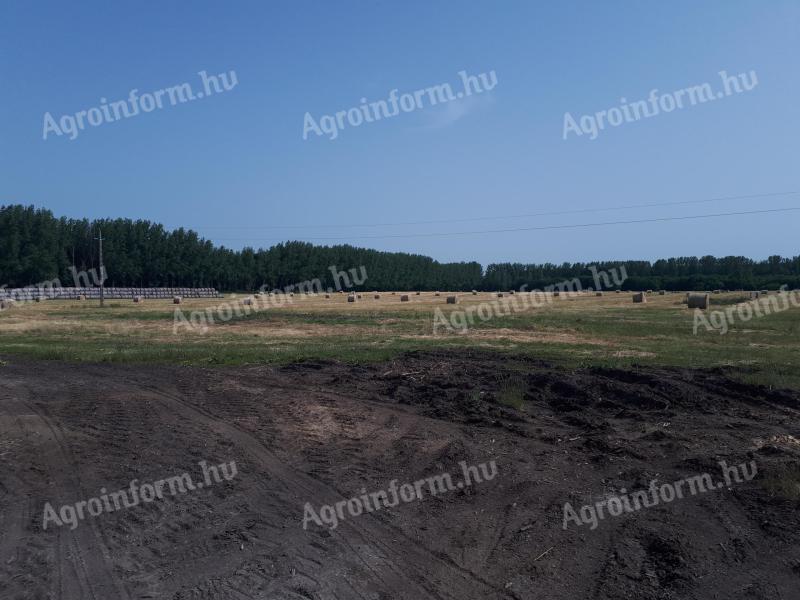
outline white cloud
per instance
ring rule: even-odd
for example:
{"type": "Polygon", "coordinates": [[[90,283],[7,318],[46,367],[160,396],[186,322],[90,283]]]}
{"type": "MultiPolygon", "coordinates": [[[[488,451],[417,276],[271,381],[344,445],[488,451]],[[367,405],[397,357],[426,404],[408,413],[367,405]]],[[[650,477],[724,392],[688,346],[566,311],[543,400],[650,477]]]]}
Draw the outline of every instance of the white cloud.
{"type": "Polygon", "coordinates": [[[486,108],[494,103],[494,96],[490,93],[484,93],[480,94],[475,94],[451,101],[428,110],[430,115],[428,126],[430,128],[441,128],[449,126],[469,115],[486,108]]]}

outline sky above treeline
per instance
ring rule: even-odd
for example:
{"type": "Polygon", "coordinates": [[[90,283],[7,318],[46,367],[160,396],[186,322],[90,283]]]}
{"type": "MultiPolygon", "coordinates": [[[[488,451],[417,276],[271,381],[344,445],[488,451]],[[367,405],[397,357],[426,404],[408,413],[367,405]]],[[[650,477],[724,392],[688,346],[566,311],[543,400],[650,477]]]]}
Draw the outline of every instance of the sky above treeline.
{"type": "Polygon", "coordinates": [[[0,204],[30,204],[75,218],[127,217],[192,228],[208,239],[231,248],[266,247],[286,239],[426,254],[441,261],[548,262],[657,258],[694,255],[797,256],[799,195],[800,4],[793,0],[655,4],[630,2],[331,2],[143,3],[135,4],[32,2],[14,0],[0,4],[0,73],[5,87],[0,105],[0,204]],[[181,98],[188,82],[194,99],[181,98]]]}

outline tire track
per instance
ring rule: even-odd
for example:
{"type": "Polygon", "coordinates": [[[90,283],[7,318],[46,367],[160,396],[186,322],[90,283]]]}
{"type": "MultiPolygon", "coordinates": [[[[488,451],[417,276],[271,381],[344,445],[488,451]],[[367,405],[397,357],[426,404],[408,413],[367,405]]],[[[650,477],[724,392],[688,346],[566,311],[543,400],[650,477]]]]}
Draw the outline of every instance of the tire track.
{"type": "MultiPolygon", "coordinates": [[[[95,520],[90,519],[74,530],[66,526],[54,529],[56,540],[51,544],[45,540],[46,532],[38,531],[38,539],[26,545],[26,552],[29,546],[48,548],[56,565],[55,576],[51,582],[51,596],[55,598],[90,598],[94,600],[106,600],[109,596],[123,600],[129,600],[130,596],[124,585],[114,574],[111,565],[111,558],[95,520]]],[[[13,418],[17,425],[18,434],[28,438],[37,439],[42,448],[36,448],[38,456],[44,460],[48,476],[57,482],[57,489],[70,489],[74,498],[88,498],[80,481],[80,469],[73,457],[64,433],[30,400],[31,392],[23,387],[16,385],[14,391],[2,399],[2,406],[5,413],[13,418]],[[29,398],[23,399],[22,394],[29,398]]],[[[44,501],[40,500],[41,493],[28,496],[27,502],[20,504],[20,512],[12,521],[18,524],[8,535],[0,536],[0,557],[7,555],[11,547],[26,541],[31,542],[31,536],[24,536],[23,526],[26,530],[34,522],[30,507],[35,506],[36,518],[43,518],[44,501]]],[[[19,480],[21,489],[30,488],[29,484],[19,480]]],[[[57,512],[60,506],[52,506],[57,512]]]]}
{"type": "MultiPolygon", "coordinates": [[[[384,526],[365,515],[358,522],[346,520],[339,524],[341,528],[359,538],[360,552],[343,534],[340,541],[348,547],[351,560],[358,561],[378,578],[381,583],[388,586],[385,591],[415,600],[426,598],[461,600],[478,592],[482,598],[512,598],[506,592],[479,578],[475,574],[440,556],[432,554],[411,540],[398,551],[379,540],[387,537],[384,526]],[[387,571],[394,574],[390,580],[378,574],[387,571]]],[[[289,471],[284,463],[251,434],[189,403],[178,395],[168,393],[142,382],[130,381],[136,385],[163,399],[184,414],[193,414],[219,435],[225,435],[239,442],[240,446],[259,459],[259,464],[263,466],[294,494],[299,513],[304,499],[315,498],[319,504],[332,504],[341,499],[338,494],[325,484],[303,473],[289,471]]],[[[402,535],[402,532],[392,531],[392,535],[402,535]]]]}
{"type": "MultiPolygon", "coordinates": [[[[67,554],[74,566],[74,571],[85,592],[92,598],[98,600],[106,600],[110,591],[122,600],[130,600],[130,594],[122,582],[114,575],[109,552],[97,518],[90,518],[73,530],[63,526],[57,529],[60,548],[68,550],[67,554]]],[[[65,435],[46,415],[31,403],[21,400],[22,404],[37,415],[52,434],[61,451],[61,464],[57,466],[56,472],[63,482],[60,488],[71,487],[76,492],[75,497],[84,499],[92,496],[85,490],[80,478],[80,467],[75,460],[65,435]],[[67,475],[70,471],[75,474],[72,479],[67,475]]]]}

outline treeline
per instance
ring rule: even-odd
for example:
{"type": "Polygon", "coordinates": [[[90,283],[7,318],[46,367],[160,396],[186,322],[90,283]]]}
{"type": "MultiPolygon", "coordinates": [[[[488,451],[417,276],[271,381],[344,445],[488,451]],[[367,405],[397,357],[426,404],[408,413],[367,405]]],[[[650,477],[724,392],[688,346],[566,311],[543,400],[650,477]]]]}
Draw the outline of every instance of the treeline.
{"type": "Polygon", "coordinates": [[[286,242],[264,249],[245,248],[239,252],[213,244],[187,229],[168,231],[161,225],[147,221],[123,219],[89,221],[54,217],[50,211],[17,205],[0,206],[0,285],[15,288],[58,279],[65,287],[73,284],[72,266],[79,271],[99,270],[97,237],[102,229],[107,285],[125,287],[214,287],[220,290],[253,290],[263,285],[279,288],[319,278],[324,288],[336,286],[330,266],[342,271],[364,266],[368,278],[358,289],[397,290],[485,290],[539,288],[577,277],[584,287],[595,287],[590,265],[601,271],[624,267],[627,275],[621,289],[773,289],[785,284],[793,288],[800,288],[800,256],[789,259],[775,256],[761,262],[742,257],[689,257],[649,261],[547,264],[490,264],[484,273],[479,262],[440,263],[426,256],[358,248],[349,245],[319,246],[301,242],[286,242]]]}
{"type": "MultiPolygon", "coordinates": [[[[664,289],[674,291],[688,290],[741,289],[749,290],[766,289],[777,289],[786,284],[792,289],[800,289],[800,256],[789,258],[771,256],[762,262],[739,256],[717,257],[705,256],[661,259],[654,262],[644,261],[602,261],[591,263],[573,263],[536,265],[513,263],[489,264],[482,282],[485,290],[518,289],[525,284],[530,289],[539,289],[560,281],[579,279],[583,288],[597,287],[592,267],[598,272],[607,272],[616,269],[618,274],[625,273],[627,277],[617,287],[614,277],[609,276],[613,288],[628,290],[664,289]]],[[[602,277],[597,277],[598,282],[606,283],[602,277]]]]}
{"type": "Polygon", "coordinates": [[[335,266],[339,271],[363,266],[368,276],[361,289],[470,289],[481,284],[482,268],[478,262],[442,264],[426,256],[363,249],[347,245],[319,246],[301,242],[282,243],[265,250],[248,248],[238,251],[215,246],[192,231],[181,229],[168,231],[161,225],[147,221],[123,219],[89,221],[54,217],[48,210],[13,205],[0,207],[0,285],[20,287],[57,279],[66,287],[73,283],[72,266],[79,271],[99,270],[98,245],[97,237],[102,229],[105,268],[108,276],[106,285],[124,287],[214,287],[220,290],[252,290],[264,285],[281,288],[304,281],[320,279],[324,288],[335,287],[335,279],[328,267],[335,266]]]}

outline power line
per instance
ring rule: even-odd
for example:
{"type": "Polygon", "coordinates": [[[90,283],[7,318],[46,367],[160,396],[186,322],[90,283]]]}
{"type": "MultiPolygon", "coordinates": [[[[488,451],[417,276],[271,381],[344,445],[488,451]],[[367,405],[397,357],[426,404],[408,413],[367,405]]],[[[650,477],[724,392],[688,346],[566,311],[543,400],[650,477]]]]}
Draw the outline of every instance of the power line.
{"type": "Polygon", "coordinates": [[[746,195],[718,197],[714,198],[695,200],[636,204],[607,207],[590,208],[499,216],[487,216],[451,219],[400,222],[392,223],[355,224],[333,225],[329,224],[313,225],[279,225],[227,226],[209,226],[193,227],[193,229],[242,229],[339,229],[360,227],[364,228],[452,223],[512,219],[521,218],[602,212],[655,207],[686,205],[774,197],[798,194],[798,191],[789,191],[746,195]]]}
{"type": "MultiPolygon", "coordinates": [[[[723,217],[795,211],[800,210],[800,206],[775,209],[766,209],[751,211],[736,212],[670,217],[665,217],[646,219],[577,224],[556,225],[533,227],[470,231],[405,234],[393,234],[368,236],[328,237],[315,237],[303,238],[309,240],[332,240],[375,239],[402,238],[437,237],[502,233],[570,229],[596,227],[614,225],[638,224],[723,217]]],[[[254,241],[256,238],[215,238],[219,241],[254,241]]],[[[258,241],[281,241],[276,238],[271,238],[258,241]]]]}
{"type": "Polygon", "coordinates": [[[103,243],[104,239],[102,235],[102,231],[103,230],[99,229],[99,237],[94,239],[99,240],[99,263],[101,276],[100,289],[100,308],[104,307],[104,299],[105,297],[104,292],[105,270],[103,256],[103,243]]]}

